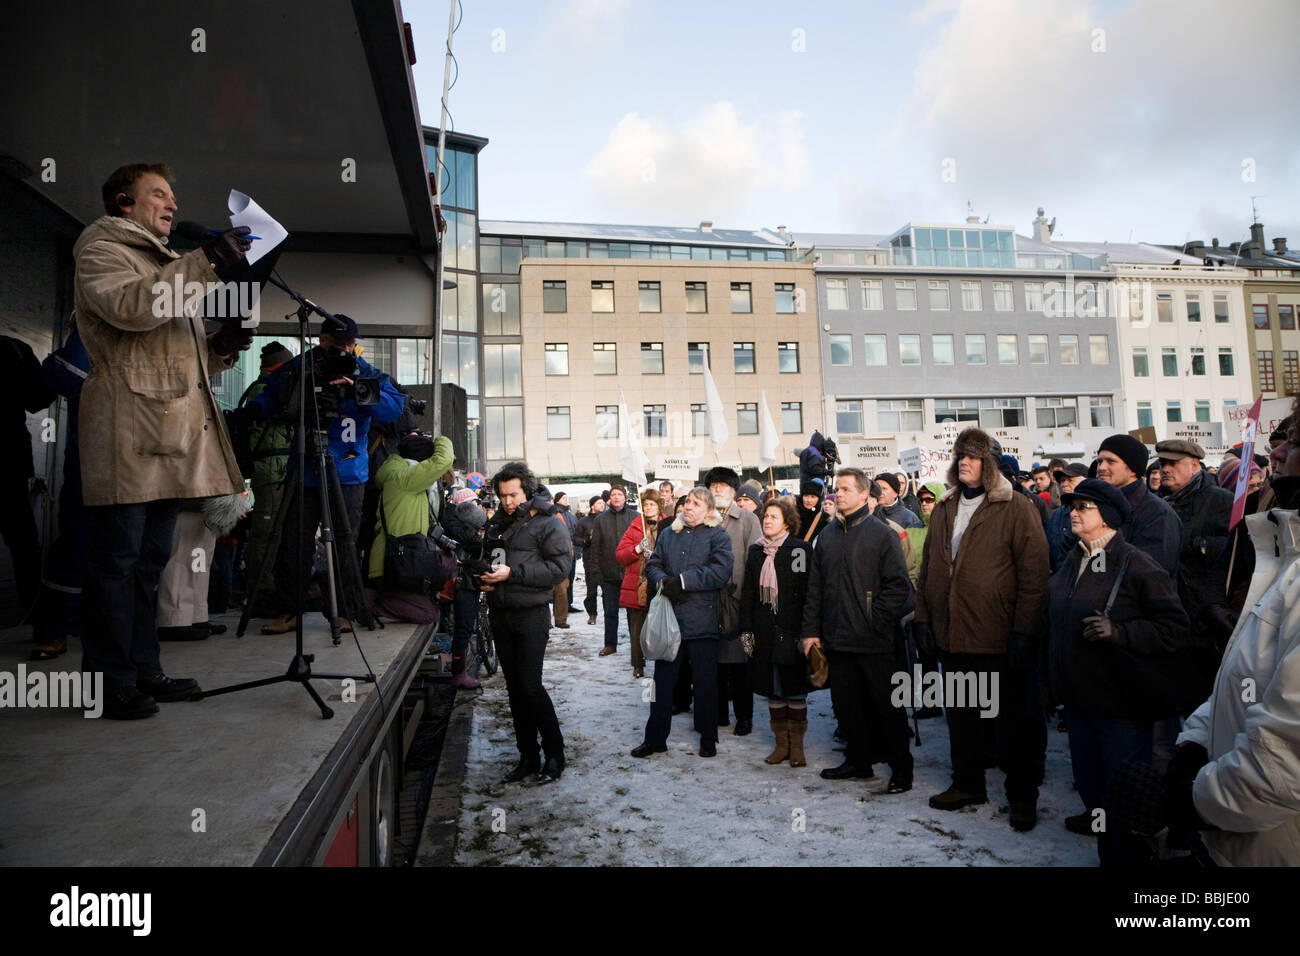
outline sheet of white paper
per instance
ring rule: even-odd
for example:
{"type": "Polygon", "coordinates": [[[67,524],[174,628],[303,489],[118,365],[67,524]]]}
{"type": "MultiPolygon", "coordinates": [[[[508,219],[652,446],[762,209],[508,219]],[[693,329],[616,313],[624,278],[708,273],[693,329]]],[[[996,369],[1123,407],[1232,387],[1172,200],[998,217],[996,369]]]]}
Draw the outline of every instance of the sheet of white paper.
{"type": "Polygon", "coordinates": [[[246,257],[250,265],[256,262],[282,242],[289,233],[250,197],[234,189],[229,194],[228,205],[232,227],[247,226],[251,229],[251,234],[260,237],[253,241],[246,257]]]}

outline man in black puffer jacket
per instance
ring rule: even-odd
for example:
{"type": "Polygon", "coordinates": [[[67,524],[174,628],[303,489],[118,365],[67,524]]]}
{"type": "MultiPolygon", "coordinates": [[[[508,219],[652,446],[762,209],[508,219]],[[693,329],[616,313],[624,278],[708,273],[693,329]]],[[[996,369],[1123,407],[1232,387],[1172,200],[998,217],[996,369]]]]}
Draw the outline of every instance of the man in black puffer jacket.
{"type": "Polygon", "coordinates": [[[550,621],[549,607],[555,585],[568,577],[572,559],[570,542],[562,524],[554,518],[554,507],[548,495],[538,495],[538,482],[524,462],[508,462],[492,479],[492,487],[502,504],[486,528],[487,553],[494,570],[480,577],[488,596],[495,645],[505,678],[520,760],[504,782],[516,782],[535,772],[542,783],[558,779],[564,768],[563,740],[553,704],[541,681],[550,621]],[[538,733],[547,758],[543,766],[538,749],[538,733]]]}
{"type": "Polygon", "coordinates": [[[1156,451],[1161,463],[1162,482],[1160,492],[1180,520],[1182,536],[1177,581],[1178,593],[1194,629],[1199,629],[1201,608],[1206,603],[1205,584],[1210,570],[1227,544],[1233,497],[1231,492],[1219,487],[1203,467],[1204,451],[1197,443],[1181,439],[1158,442],[1156,451]]]}
{"type": "Polygon", "coordinates": [[[843,765],[821,771],[824,779],[870,778],[872,747],[883,747],[892,777],[884,793],[901,793],[911,789],[913,764],[905,710],[891,705],[898,619],[912,590],[899,538],[883,521],[874,521],[867,500],[873,483],[860,469],[844,468],[836,476],[837,517],[820,536],[813,552],[802,631],[804,653],[817,644],[829,651],[834,706],[848,738],[843,765]]]}

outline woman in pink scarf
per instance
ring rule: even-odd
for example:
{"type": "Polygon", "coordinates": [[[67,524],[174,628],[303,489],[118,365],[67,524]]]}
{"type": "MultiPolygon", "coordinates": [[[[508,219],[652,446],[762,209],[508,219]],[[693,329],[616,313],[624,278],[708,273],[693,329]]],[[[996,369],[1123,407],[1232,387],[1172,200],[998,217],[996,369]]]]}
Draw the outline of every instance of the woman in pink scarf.
{"type": "Polygon", "coordinates": [[[809,546],[798,537],[800,518],[792,497],[770,499],[761,512],[764,537],[749,549],[740,606],[742,638],[753,641],[750,680],[755,692],[768,698],[772,729],[776,740],[775,750],[764,759],[767,764],[778,764],[788,759],[792,767],[806,766],[803,743],[807,720],[806,697],[814,688],[808,683],[805,660],[798,646],[798,635],[802,620],[811,555],[809,546]]]}

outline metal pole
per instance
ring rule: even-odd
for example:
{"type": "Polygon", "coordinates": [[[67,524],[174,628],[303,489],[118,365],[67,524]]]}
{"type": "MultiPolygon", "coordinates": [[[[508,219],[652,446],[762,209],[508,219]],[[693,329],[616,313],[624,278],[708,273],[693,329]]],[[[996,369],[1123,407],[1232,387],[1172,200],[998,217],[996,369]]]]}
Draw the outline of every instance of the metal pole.
{"type": "MultiPolygon", "coordinates": [[[[445,235],[440,229],[437,234],[436,253],[434,312],[434,351],[435,357],[433,383],[433,433],[435,437],[442,435],[441,394],[443,359],[442,327],[445,235]]],[[[449,15],[440,121],[434,180],[434,193],[435,215],[441,218],[441,189],[447,119],[447,100],[450,82],[452,61],[452,44],[458,0],[451,0],[449,15]]]]}

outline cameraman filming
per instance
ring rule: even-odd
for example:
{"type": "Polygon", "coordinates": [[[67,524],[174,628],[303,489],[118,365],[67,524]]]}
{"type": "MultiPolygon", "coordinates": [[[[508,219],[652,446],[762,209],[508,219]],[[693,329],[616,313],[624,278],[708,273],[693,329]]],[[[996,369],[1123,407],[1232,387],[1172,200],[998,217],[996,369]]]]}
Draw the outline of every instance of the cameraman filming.
{"type": "MultiPolygon", "coordinates": [[[[369,478],[367,440],[371,422],[391,422],[401,413],[404,400],[387,375],[377,371],[356,354],[357,324],[347,315],[333,315],[322,322],[318,345],[307,352],[316,388],[314,412],[311,403],[313,396],[309,391],[304,427],[318,427],[327,435],[327,449],[336,470],[346,506],[348,525],[355,536],[359,531],[366,483],[369,478]]],[[[264,634],[288,633],[297,627],[296,559],[301,561],[304,581],[310,579],[317,532],[321,521],[320,477],[314,458],[308,458],[304,472],[303,527],[297,528],[297,507],[287,515],[275,567],[275,609],[279,616],[261,629],[264,634]]],[[[283,421],[296,427],[298,416],[299,378],[303,368],[303,357],[299,355],[272,374],[265,389],[245,406],[254,417],[283,421]]],[[[290,452],[285,480],[295,480],[297,466],[296,453],[290,452]]],[[[333,518],[336,528],[341,526],[340,515],[333,518]]],[[[346,629],[350,623],[340,619],[340,625],[346,629]]]]}

